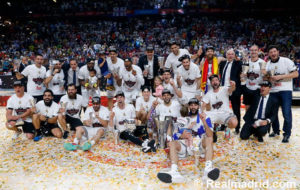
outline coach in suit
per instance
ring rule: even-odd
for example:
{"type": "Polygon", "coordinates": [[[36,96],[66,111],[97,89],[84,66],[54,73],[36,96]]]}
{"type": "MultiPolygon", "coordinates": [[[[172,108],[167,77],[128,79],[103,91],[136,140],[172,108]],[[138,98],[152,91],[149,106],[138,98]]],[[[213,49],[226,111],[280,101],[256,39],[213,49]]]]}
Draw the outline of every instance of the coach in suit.
{"type": "Polygon", "coordinates": [[[263,81],[260,85],[261,87],[260,92],[260,96],[256,96],[253,102],[253,103],[247,111],[243,119],[244,119],[245,123],[241,131],[240,137],[244,140],[249,139],[249,137],[253,134],[257,137],[259,142],[263,142],[263,137],[268,131],[270,127],[270,125],[275,119],[278,111],[277,108],[277,103],[275,97],[271,95],[270,94],[271,83],[268,81],[263,81]]]}
{"type": "Polygon", "coordinates": [[[236,90],[234,91],[230,97],[230,99],[232,106],[233,111],[236,116],[238,120],[238,124],[235,130],[235,131],[238,135],[240,127],[240,108],[241,104],[240,100],[241,96],[241,87],[240,74],[242,70],[242,63],[239,61],[235,60],[235,53],[233,49],[231,49],[226,52],[226,61],[221,61],[219,67],[219,71],[221,82],[221,86],[230,86],[230,81],[234,81],[236,85],[236,90]]]}
{"type": "Polygon", "coordinates": [[[158,61],[158,56],[156,55],[154,55],[154,48],[152,45],[148,45],[146,49],[146,55],[141,56],[139,59],[138,65],[141,69],[143,73],[143,75],[145,82],[144,86],[151,86],[153,92],[154,90],[154,78],[159,75],[159,69],[160,69],[158,61]]]}

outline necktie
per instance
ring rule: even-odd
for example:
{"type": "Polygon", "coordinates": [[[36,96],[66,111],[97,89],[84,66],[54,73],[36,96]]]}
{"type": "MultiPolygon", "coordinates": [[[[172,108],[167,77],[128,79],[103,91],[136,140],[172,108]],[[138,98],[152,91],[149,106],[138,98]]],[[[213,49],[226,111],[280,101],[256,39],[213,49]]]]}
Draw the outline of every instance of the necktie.
{"type": "Polygon", "coordinates": [[[262,97],[261,100],[258,113],[257,119],[262,119],[262,114],[264,101],[264,97],[262,97]]]}
{"type": "Polygon", "coordinates": [[[73,83],[76,87],[76,70],[73,70],[73,83]]]}
{"type": "Polygon", "coordinates": [[[222,78],[221,85],[224,86],[225,82],[225,78],[227,69],[229,64],[229,62],[227,62],[223,73],[222,78]]]}

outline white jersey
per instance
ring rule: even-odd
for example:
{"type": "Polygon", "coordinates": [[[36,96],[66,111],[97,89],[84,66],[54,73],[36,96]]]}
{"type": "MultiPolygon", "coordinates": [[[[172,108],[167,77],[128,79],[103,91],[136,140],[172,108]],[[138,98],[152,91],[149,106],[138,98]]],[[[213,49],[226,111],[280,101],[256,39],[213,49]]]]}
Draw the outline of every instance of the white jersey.
{"type": "Polygon", "coordinates": [[[143,96],[142,96],[138,98],[137,97],[136,104],[136,111],[140,111],[140,110],[142,106],[147,113],[151,108],[152,105],[155,100],[155,98],[154,97],[150,95],[149,100],[147,102],[145,101],[143,96]]]}
{"type": "Polygon", "coordinates": [[[259,63],[262,62],[264,62],[265,61],[259,58],[257,61],[253,62],[250,59],[249,64],[249,69],[247,74],[246,87],[251,90],[255,90],[260,89],[260,87],[259,85],[262,80],[261,70],[260,67],[259,63]]]}
{"type": "Polygon", "coordinates": [[[58,104],[56,102],[52,101],[52,103],[50,107],[45,105],[44,100],[39,101],[36,105],[36,109],[38,113],[47,117],[50,118],[58,116],[59,108],[60,108],[58,104]]]}
{"type": "Polygon", "coordinates": [[[183,49],[179,49],[179,51],[178,55],[175,55],[173,52],[169,54],[166,60],[165,64],[165,68],[169,68],[170,69],[172,67],[174,73],[176,73],[178,67],[181,66],[181,62],[177,60],[180,58],[180,57],[186,54],[190,56],[191,56],[189,52],[187,51],[189,50],[183,49]]]}
{"type": "MultiPolygon", "coordinates": [[[[21,115],[27,111],[27,109],[28,109],[32,107],[30,103],[33,99],[34,98],[30,95],[26,93],[24,93],[23,97],[19,98],[16,94],[13,95],[8,99],[6,108],[11,110],[13,111],[12,115],[14,116],[21,115]]],[[[25,119],[26,122],[32,122],[32,118],[30,116],[25,119]]]]}
{"type": "Polygon", "coordinates": [[[122,90],[125,92],[139,91],[142,85],[144,85],[144,80],[141,69],[137,66],[136,65],[132,65],[132,69],[136,71],[136,75],[135,76],[132,74],[132,70],[130,71],[125,70],[127,69],[122,69],[120,72],[120,77],[122,80],[122,90]]]}
{"type": "Polygon", "coordinates": [[[229,96],[231,95],[228,91],[229,87],[225,86],[226,87],[220,87],[219,91],[217,92],[215,92],[212,90],[208,92],[207,93],[203,98],[203,102],[207,103],[205,104],[210,104],[212,110],[210,111],[221,111],[232,112],[229,106],[229,96]]]}
{"type": "MultiPolygon", "coordinates": [[[[103,127],[99,121],[96,117],[96,113],[94,109],[92,108],[94,107],[88,107],[86,111],[85,110],[84,119],[82,120],[87,121],[85,120],[90,120],[92,116],[92,127],[103,127]]],[[[101,106],[99,111],[98,112],[98,116],[103,120],[104,120],[108,121],[109,119],[109,111],[106,107],[102,106],[101,106]]]]}
{"type": "MultiPolygon", "coordinates": [[[[270,72],[273,70],[276,76],[277,75],[285,75],[297,70],[297,68],[295,64],[289,59],[285,57],[280,57],[278,61],[279,62],[274,63],[270,61],[267,62],[267,66],[266,70],[270,72]]],[[[272,85],[271,92],[288,91],[292,91],[293,89],[292,83],[292,79],[288,80],[281,80],[277,81],[272,85]]]]}
{"type": "MultiPolygon", "coordinates": [[[[84,66],[79,69],[78,79],[86,81],[87,79],[88,81],[90,74],[89,76],[89,71],[87,67],[87,65],[84,66]]],[[[98,66],[95,64],[94,68],[96,71],[96,77],[99,78],[101,77],[101,73],[98,66]]],[[[85,89],[83,88],[85,87],[81,86],[81,90],[85,89]]]]}
{"type": "Polygon", "coordinates": [[[81,95],[77,94],[76,95],[76,99],[69,99],[68,95],[67,94],[63,96],[62,97],[60,101],[60,105],[62,105],[62,103],[67,103],[66,108],[66,114],[72,117],[80,119],[80,114],[79,116],[80,111],[83,106],[83,99],[81,95]]]}
{"type": "Polygon", "coordinates": [[[21,74],[28,78],[27,89],[28,94],[32,95],[33,96],[38,96],[43,95],[43,93],[45,90],[44,80],[46,77],[46,69],[43,65],[39,68],[34,64],[26,67],[25,68],[22,72],[21,74]]]}
{"type": "Polygon", "coordinates": [[[166,119],[164,118],[167,116],[177,117],[176,118],[181,116],[180,112],[181,106],[178,101],[174,100],[171,100],[171,105],[168,106],[163,103],[162,103],[158,105],[157,106],[155,110],[157,115],[159,115],[159,119],[162,121],[166,119]]]}
{"type": "Polygon", "coordinates": [[[117,104],[112,110],[115,114],[114,119],[114,123],[117,129],[121,132],[127,129],[125,128],[124,124],[126,119],[135,119],[136,115],[134,106],[131,104],[125,104],[125,108],[124,109],[120,109],[117,104]]]}
{"type": "MultiPolygon", "coordinates": [[[[61,73],[57,73],[53,76],[52,80],[48,83],[48,88],[52,90],[54,95],[62,95],[66,93],[65,89],[63,88],[64,86],[65,81],[64,80],[64,73],[62,69],[60,72],[61,73]]],[[[46,74],[46,76],[47,78],[51,76],[52,73],[51,70],[48,70],[46,74]]]]}
{"type": "MultiPolygon", "coordinates": [[[[123,68],[124,70],[124,61],[122,59],[118,58],[117,57],[117,61],[114,65],[112,62],[111,58],[109,56],[106,60],[108,65],[109,71],[113,73],[118,73],[116,74],[120,75],[120,72],[123,68]]],[[[116,91],[120,90],[121,87],[118,86],[116,82],[114,82],[114,86],[116,90],[116,91]]]]}
{"type": "Polygon", "coordinates": [[[183,92],[187,92],[196,93],[197,89],[197,79],[201,79],[199,78],[201,77],[199,68],[196,64],[192,63],[190,63],[190,65],[189,70],[186,70],[182,65],[178,68],[177,73],[181,76],[181,80],[182,84],[181,89],[183,92]]]}

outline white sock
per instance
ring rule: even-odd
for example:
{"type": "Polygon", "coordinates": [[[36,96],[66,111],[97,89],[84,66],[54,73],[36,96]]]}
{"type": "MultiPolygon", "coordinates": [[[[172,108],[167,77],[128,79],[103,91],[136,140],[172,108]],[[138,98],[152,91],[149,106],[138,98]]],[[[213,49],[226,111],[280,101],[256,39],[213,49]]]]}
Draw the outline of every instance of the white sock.
{"type": "Polygon", "coordinates": [[[178,171],[178,167],[177,164],[172,164],[171,166],[171,170],[174,171],[178,171]]]}
{"type": "Polygon", "coordinates": [[[92,146],[95,144],[95,141],[93,140],[90,142],[92,146]]]}
{"type": "Polygon", "coordinates": [[[74,138],[74,139],[73,143],[78,144],[79,142],[78,138],[74,138]]]}

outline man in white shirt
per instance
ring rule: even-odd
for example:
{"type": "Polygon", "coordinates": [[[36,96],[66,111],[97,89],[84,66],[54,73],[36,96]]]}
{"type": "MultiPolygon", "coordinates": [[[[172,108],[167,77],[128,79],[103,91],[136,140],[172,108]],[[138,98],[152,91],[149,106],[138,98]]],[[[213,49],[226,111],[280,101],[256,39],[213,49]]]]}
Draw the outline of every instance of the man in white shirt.
{"type": "Polygon", "coordinates": [[[75,131],[78,127],[83,126],[83,124],[80,119],[80,112],[83,106],[83,99],[81,95],[76,94],[76,88],[74,84],[69,84],[67,90],[67,95],[65,95],[61,98],[60,103],[61,106],[58,117],[58,121],[60,125],[63,128],[64,132],[63,137],[65,140],[68,136],[67,123],[71,124],[70,125],[70,130],[75,131]]]}
{"type": "Polygon", "coordinates": [[[86,86],[86,83],[89,79],[90,75],[90,71],[95,70],[96,72],[97,82],[97,88],[99,87],[101,74],[99,67],[96,65],[94,60],[92,59],[88,59],[86,65],[80,68],[78,76],[79,81],[81,85],[81,92],[83,99],[83,103],[84,111],[88,105],[90,95],[89,90],[90,90],[93,88],[89,85],[86,86]]]}
{"type": "Polygon", "coordinates": [[[194,59],[198,57],[202,54],[202,50],[198,49],[200,50],[195,55],[191,55],[188,51],[189,50],[184,49],[180,49],[179,44],[179,43],[175,41],[171,41],[170,44],[171,53],[168,56],[166,60],[165,65],[164,67],[170,69],[172,68],[173,73],[176,73],[178,68],[179,67],[181,66],[181,62],[178,59],[182,56],[186,54],[192,57],[190,58],[193,59],[194,59]]]}
{"type": "Polygon", "coordinates": [[[186,96],[188,100],[197,96],[197,91],[199,91],[200,85],[200,81],[201,77],[199,67],[193,63],[190,62],[190,58],[189,55],[184,55],[178,59],[183,64],[178,68],[176,76],[178,87],[181,88],[182,93],[186,96]]]}
{"type": "Polygon", "coordinates": [[[98,143],[101,137],[103,137],[107,128],[109,120],[109,111],[106,107],[102,106],[101,105],[101,101],[100,97],[94,97],[93,96],[92,101],[93,106],[92,107],[88,107],[84,115],[83,124],[86,126],[78,127],[76,130],[76,136],[72,144],[64,144],[64,147],[68,150],[74,150],[80,147],[80,149],[84,150],[85,151],[90,149],[93,145],[98,143]],[[80,143],[86,141],[81,148],[79,145],[80,143]]]}
{"type": "Polygon", "coordinates": [[[64,77],[64,73],[62,69],[61,70],[62,64],[61,62],[57,60],[53,60],[52,63],[53,69],[49,69],[46,73],[46,75],[45,84],[48,89],[51,89],[54,95],[54,97],[53,101],[57,103],[59,102],[61,97],[66,94],[64,86],[65,82],[64,77]]]}
{"type": "MultiPolygon", "coordinates": [[[[292,124],[292,112],[291,108],[292,100],[292,89],[293,91],[292,83],[292,79],[298,77],[298,73],[296,65],[289,59],[285,57],[280,57],[278,48],[275,46],[270,46],[268,49],[270,60],[268,61],[266,70],[270,73],[270,81],[273,83],[271,91],[271,95],[275,96],[278,101],[278,106],[281,106],[284,119],[283,131],[284,131],[282,143],[288,143],[291,134],[292,124]]],[[[278,135],[280,131],[279,126],[279,121],[277,116],[275,120],[272,124],[273,132],[269,137],[274,137],[278,135]]]]}
{"type": "MultiPolygon", "coordinates": [[[[109,70],[112,74],[114,78],[114,80],[115,81],[119,80],[120,72],[123,68],[124,70],[124,61],[120,58],[118,56],[117,50],[115,47],[111,46],[109,49],[109,56],[106,60],[108,64],[109,70]]],[[[109,110],[111,110],[113,106],[113,99],[115,95],[115,92],[121,90],[121,85],[118,85],[117,82],[114,82],[114,86],[114,90],[107,90],[108,106],[109,110]]],[[[111,74],[107,74],[109,75],[111,74]]],[[[111,76],[107,76],[109,77],[111,76]]]]}
{"type": "Polygon", "coordinates": [[[139,123],[144,124],[146,124],[147,120],[147,116],[151,108],[152,104],[155,99],[151,94],[150,89],[151,88],[147,86],[143,86],[142,89],[142,96],[138,98],[137,97],[136,104],[136,117],[139,123]]]}
{"type": "Polygon", "coordinates": [[[43,100],[38,102],[35,107],[36,112],[32,115],[33,124],[37,132],[36,136],[33,141],[39,141],[42,137],[43,136],[54,136],[58,138],[62,138],[62,132],[57,123],[57,121],[59,110],[59,105],[55,102],[54,101],[54,96],[53,92],[49,89],[45,89],[43,96],[43,100]]]}
{"type": "Polygon", "coordinates": [[[232,111],[229,106],[229,97],[235,89],[235,83],[234,81],[230,81],[230,87],[226,86],[220,87],[220,81],[218,75],[211,75],[209,79],[213,90],[209,91],[203,98],[202,110],[203,112],[206,108],[206,104],[210,104],[211,109],[212,110],[206,113],[211,116],[213,123],[222,124],[227,126],[230,128],[234,128],[237,126],[238,122],[236,117],[232,112],[232,111]]]}
{"type": "Polygon", "coordinates": [[[137,66],[132,64],[132,62],[131,58],[126,58],[124,61],[124,68],[126,69],[122,69],[120,72],[120,77],[117,81],[118,85],[121,85],[122,89],[123,93],[124,92],[126,100],[127,103],[131,103],[135,104],[135,101],[139,94],[141,86],[144,85],[144,80],[141,69],[137,66]]]}
{"type": "Polygon", "coordinates": [[[45,89],[44,81],[46,77],[46,68],[42,65],[44,60],[43,61],[43,56],[39,54],[37,54],[35,58],[35,64],[30,65],[26,67],[25,68],[20,75],[20,73],[17,73],[16,75],[18,80],[23,79],[21,78],[26,77],[28,78],[27,89],[27,93],[34,97],[36,99],[36,103],[37,102],[43,99],[43,93],[46,88],[45,89]]]}
{"type": "MultiPolygon", "coordinates": [[[[187,127],[193,132],[191,133],[186,130],[179,136],[176,134],[173,135],[174,140],[170,141],[169,144],[170,149],[169,156],[171,163],[171,169],[168,171],[161,171],[156,175],[162,182],[169,183],[183,183],[185,180],[178,170],[178,162],[179,158],[184,158],[188,156],[187,145],[185,139],[195,136],[193,140],[193,149],[201,152],[199,153],[204,153],[205,159],[204,177],[213,180],[217,180],[221,171],[217,168],[214,168],[212,163],[213,155],[213,125],[210,118],[204,113],[199,114],[200,105],[199,101],[195,98],[191,98],[188,103],[189,113],[190,117],[186,117],[190,120],[190,122],[187,127]]],[[[196,158],[194,159],[200,159],[200,157],[196,158]]]]}
{"type": "Polygon", "coordinates": [[[134,106],[131,104],[126,104],[125,101],[125,95],[122,91],[118,91],[116,94],[116,99],[117,103],[115,107],[113,108],[111,113],[110,115],[109,126],[112,127],[116,126],[115,127],[120,133],[120,138],[124,140],[128,140],[132,142],[137,145],[142,146],[142,150],[143,152],[156,151],[155,146],[155,141],[153,140],[152,139],[149,143],[148,136],[144,136],[143,140],[135,136],[134,135],[134,131],[131,130],[133,129],[128,129],[125,124],[127,121],[136,119],[136,115],[134,106]]]}
{"type": "Polygon", "coordinates": [[[168,89],[171,93],[171,94],[175,95],[173,97],[173,99],[178,99],[178,100],[182,98],[183,96],[182,92],[178,87],[176,80],[175,80],[171,77],[171,73],[170,69],[164,69],[162,79],[163,77],[163,81],[162,86],[165,88],[163,89],[168,89]]]}
{"type": "Polygon", "coordinates": [[[21,130],[17,128],[22,126],[22,129],[28,139],[32,139],[34,137],[35,133],[35,129],[32,123],[32,117],[31,119],[32,109],[31,111],[32,106],[31,106],[30,102],[33,102],[33,98],[30,94],[24,93],[24,84],[19,80],[14,82],[14,88],[15,94],[10,97],[7,102],[6,111],[6,116],[7,122],[5,123],[7,129],[15,131],[15,133],[13,137],[13,139],[15,139],[21,134],[21,130]]]}

